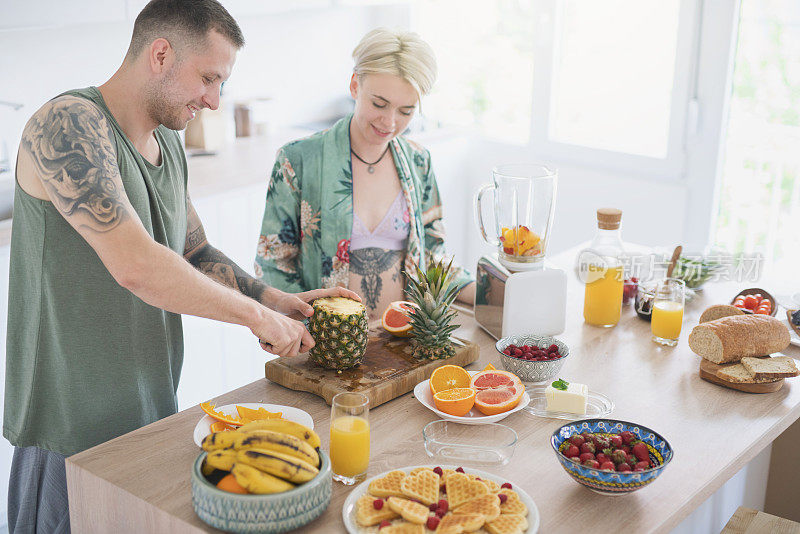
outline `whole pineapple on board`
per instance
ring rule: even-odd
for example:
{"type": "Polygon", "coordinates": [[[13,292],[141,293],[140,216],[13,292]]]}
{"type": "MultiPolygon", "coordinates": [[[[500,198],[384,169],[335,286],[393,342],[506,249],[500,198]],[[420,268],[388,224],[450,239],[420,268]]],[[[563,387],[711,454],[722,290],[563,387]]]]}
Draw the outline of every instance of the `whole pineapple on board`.
{"type": "Polygon", "coordinates": [[[447,265],[441,260],[429,265],[425,272],[416,266],[416,276],[408,276],[409,280],[408,296],[418,307],[409,312],[413,341],[413,356],[418,359],[443,359],[455,355],[455,348],[449,339],[452,332],[461,325],[450,324],[457,313],[450,308],[459,291],[459,287],[454,281],[451,272],[452,260],[447,265]]]}
{"type": "Polygon", "coordinates": [[[309,331],[315,341],[315,345],[309,352],[311,360],[326,368],[340,370],[347,369],[358,365],[362,362],[368,341],[368,332],[367,313],[364,304],[349,298],[341,297],[318,298],[313,303],[314,313],[309,322],[309,331]]]}

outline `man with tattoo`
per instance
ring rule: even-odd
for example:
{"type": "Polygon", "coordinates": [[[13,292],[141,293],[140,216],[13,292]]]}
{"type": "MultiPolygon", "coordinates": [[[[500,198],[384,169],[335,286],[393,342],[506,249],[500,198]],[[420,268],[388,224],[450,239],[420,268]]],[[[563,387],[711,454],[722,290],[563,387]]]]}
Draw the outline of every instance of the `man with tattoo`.
{"type": "Polygon", "coordinates": [[[184,313],[247,326],[269,352],[290,357],[314,345],[303,324],[286,315],[311,316],[310,300],[322,296],[358,296],[342,287],[291,295],[270,287],[250,276],[207,242],[203,227],[187,195],[187,165],[178,134],[201,108],[217,109],[221,83],[230,75],[237,52],[244,44],[239,26],[216,0],[152,0],[137,17],[128,53],[118,71],[103,85],[65,92],[40,108],[25,127],[19,151],[11,249],[5,409],[3,434],[15,447],[9,487],[9,531],[68,533],[69,523],[64,458],[176,412],[176,391],[183,361],[183,343],[180,314],[184,313]]]}

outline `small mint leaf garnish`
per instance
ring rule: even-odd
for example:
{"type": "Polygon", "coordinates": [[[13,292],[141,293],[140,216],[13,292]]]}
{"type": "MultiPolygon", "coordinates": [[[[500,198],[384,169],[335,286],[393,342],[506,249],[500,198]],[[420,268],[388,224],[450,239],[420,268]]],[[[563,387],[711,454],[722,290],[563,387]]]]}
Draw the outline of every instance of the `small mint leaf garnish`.
{"type": "Polygon", "coordinates": [[[568,382],[560,378],[558,380],[553,382],[551,386],[557,389],[565,391],[568,389],[568,382]]]}

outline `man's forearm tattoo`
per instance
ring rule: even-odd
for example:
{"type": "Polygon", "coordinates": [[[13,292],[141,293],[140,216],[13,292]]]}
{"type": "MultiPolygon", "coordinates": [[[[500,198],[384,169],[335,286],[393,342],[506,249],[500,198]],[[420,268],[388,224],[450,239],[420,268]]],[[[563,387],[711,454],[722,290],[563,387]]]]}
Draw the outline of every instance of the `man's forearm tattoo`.
{"type": "Polygon", "coordinates": [[[23,133],[21,147],[29,154],[35,165],[44,187],[53,203],[67,218],[81,216],[75,222],[81,226],[100,232],[106,232],[114,228],[129,215],[121,199],[123,194],[117,186],[119,174],[115,153],[111,140],[114,134],[102,112],[88,101],[68,99],[52,102],[48,111],[36,114],[29,122],[23,133]]]}
{"type": "Polygon", "coordinates": [[[250,275],[224,254],[207,243],[187,259],[193,266],[203,273],[222,284],[232,288],[260,302],[262,297],[268,286],[250,275]]]}

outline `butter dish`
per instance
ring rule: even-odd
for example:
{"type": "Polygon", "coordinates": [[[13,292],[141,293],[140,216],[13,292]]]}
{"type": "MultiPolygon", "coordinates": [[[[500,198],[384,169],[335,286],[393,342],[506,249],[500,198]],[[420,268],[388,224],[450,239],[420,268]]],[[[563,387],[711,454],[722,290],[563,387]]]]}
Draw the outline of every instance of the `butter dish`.
{"type": "Polygon", "coordinates": [[[571,413],[564,411],[549,411],[547,408],[547,389],[549,385],[541,384],[543,385],[533,385],[526,388],[526,391],[530,397],[530,403],[522,410],[538,417],[561,419],[571,421],[594,418],[601,418],[605,417],[613,411],[614,407],[613,401],[601,393],[589,389],[587,394],[586,409],[586,414],[581,414],[571,413]]]}

